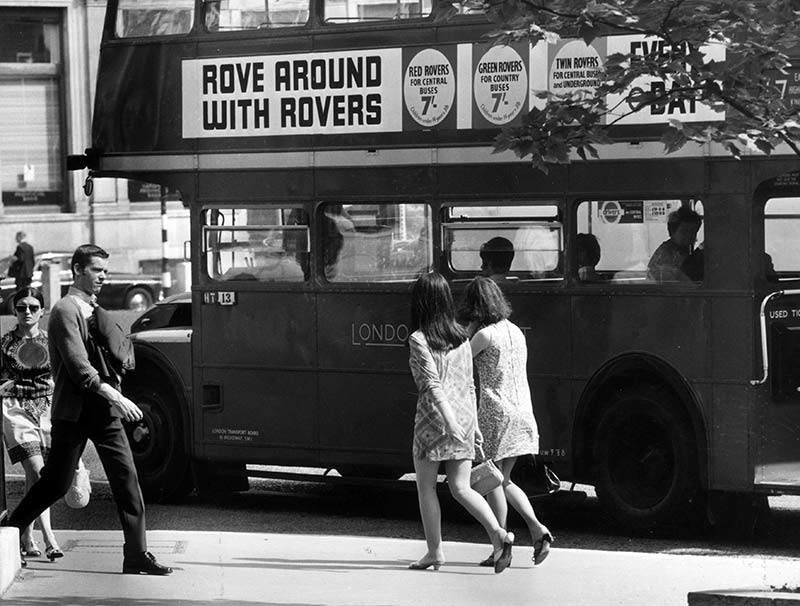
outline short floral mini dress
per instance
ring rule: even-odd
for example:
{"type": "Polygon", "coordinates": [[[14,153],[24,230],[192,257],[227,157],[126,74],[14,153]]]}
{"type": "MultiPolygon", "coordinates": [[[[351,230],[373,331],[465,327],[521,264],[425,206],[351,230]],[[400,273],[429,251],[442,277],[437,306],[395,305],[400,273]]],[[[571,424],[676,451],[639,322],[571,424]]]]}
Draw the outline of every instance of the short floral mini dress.
{"type": "Polygon", "coordinates": [[[36,337],[21,337],[13,330],[0,337],[0,363],[4,377],[14,381],[13,385],[2,397],[4,424],[3,433],[12,463],[16,463],[35,455],[47,455],[48,439],[42,423],[42,418],[49,411],[53,390],[53,382],[51,376],[47,333],[41,329],[36,337]]]}
{"type": "Polygon", "coordinates": [[[489,340],[489,345],[479,352],[474,361],[479,377],[478,421],[484,440],[483,449],[487,457],[496,460],[528,454],[537,454],[539,447],[538,427],[534,417],[526,367],[527,359],[527,346],[524,335],[518,327],[507,319],[481,329],[489,340]]]}
{"type": "Polygon", "coordinates": [[[415,419],[413,446],[413,456],[418,459],[425,459],[434,461],[474,459],[475,455],[473,436],[477,422],[476,399],[471,351],[468,340],[455,348],[445,351],[431,349],[422,331],[417,330],[409,337],[410,357],[410,368],[418,390],[418,398],[415,419]],[[463,442],[447,433],[441,411],[443,406],[449,406],[457,423],[462,427],[470,438],[463,442]]]}

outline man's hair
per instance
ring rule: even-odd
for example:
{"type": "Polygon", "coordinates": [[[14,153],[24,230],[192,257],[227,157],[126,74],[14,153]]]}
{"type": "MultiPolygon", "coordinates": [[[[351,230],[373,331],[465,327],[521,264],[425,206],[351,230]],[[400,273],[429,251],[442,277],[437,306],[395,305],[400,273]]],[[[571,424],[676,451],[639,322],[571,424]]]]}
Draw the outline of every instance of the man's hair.
{"type": "Polygon", "coordinates": [[[492,266],[492,268],[498,271],[505,272],[509,271],[514,257],[514,249],[511,241],[503,237],[494,237],[481,246],[479,254],[482,260],[492,266]]]}
{"type": "Polygon", "coordinates": [[[695,223],[699,228],[702,224],[702,217],[696,212],[686,207],[681,207],[675,211],[671,212],[668,216],[667,226],[669,235],[672,236],[682,223],[695,223]]]}
{"type": "Polygon", "coordinates": [[[91,257],[99,257],[105,259],[109,258],[109,254],[103,249],[93,244],[84,244],[76,248],[71,259],[70,266],[74,278],[75,275],[75,266],[78,265],[80,269],[85,268],[91,261],[91,257]]]}
{"type": "Polygon", "coordinates": [[[15,236],[16,238],[20,239],[24,239],[28,236],[27,235],[24,231],[18,231],[15,236]]]}

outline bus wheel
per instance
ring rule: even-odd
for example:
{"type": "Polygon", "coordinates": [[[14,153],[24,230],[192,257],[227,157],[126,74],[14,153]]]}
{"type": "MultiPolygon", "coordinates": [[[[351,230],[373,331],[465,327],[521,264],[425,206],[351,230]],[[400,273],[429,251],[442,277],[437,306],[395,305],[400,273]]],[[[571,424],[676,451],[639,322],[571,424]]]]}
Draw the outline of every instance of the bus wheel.
{"type": "Polygon", "coordinates": [[[143,419],[139,422],[126,424],[126,430],[136,466],[143,495],[147,501],[163,502],[177,499],[186,495],[192,488],[191,475],[189,471],[189,459],[184,449],[184,433],[177,405],[173,398],[134,383],[124,389],[125,395],[135,402],[143,411],[143,419]]]}
{"type": "Polygon", "coordinates": [[[687,416],[671,392],[663,387],[638,386],[622,390],[601,414],[597,426],[594,443],[595,480],[598,499],[606,514],[622,527],[635,531],[677,529],[684,528],[698,512],[700,496],[696,447],[692,426],[687,416]]]}

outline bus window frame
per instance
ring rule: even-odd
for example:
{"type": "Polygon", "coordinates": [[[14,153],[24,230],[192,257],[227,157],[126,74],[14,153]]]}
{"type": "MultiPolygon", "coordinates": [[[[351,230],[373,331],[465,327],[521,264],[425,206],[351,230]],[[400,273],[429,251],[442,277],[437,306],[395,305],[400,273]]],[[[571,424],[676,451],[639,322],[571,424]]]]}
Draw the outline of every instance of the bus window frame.
{"type": "MultiPolygon", "coordinates": [[[[579,231],[578,213],[583,204],[608,202],[645,201],[679,201],[682,205],[687,202],[693,211],[698,203],[705,209],[704,196],[700,194],[690,194],[682,193],[672,195],[665,193],[656,197],[651,193],[638,195],[626,192],[626,197],[604,195],[600,196],[583,195],[571,202],[570,220],[571,219],[568,268],[571,283],[581,288],[614,287],[612,288],[628,287],[640,290],[645,288],[698,290],[707,284],[708,276],[707,269],[709,260],[703,255],[703,276],[701,280],[671,281],[655,281],[647,278],[647,269],[643,270],[644,276],[640,278],[626,278],[614,279],[614,275],[624,270],[597,270],[601,273],[610,273],[609,277],[596,280],[580,280],[578,276],[578,261],[576,241],[579,231]]],[[[701,228],[703,236],[703,242],[696,242],[696,251],[706,240],[708,214],[703,211],[701,228]]],[[[663,238],[668,239],[670,235],[666,233],[663,238]]],[[[666,230],[666,220],[664,224],[666,230]]]]}
{"type": "Polygon", "coordinates": [[[199,10],[196,9],[195,23],[194,30],[198,33],[216,38],[227,36],[244,37],[252,37],[257,31],[263,35],[276,36],[280,35],[289,36],[296,35],[306,29],[310,29],[316,20],[315,9],[316,4],[314,0],[308,0],[308,16],[306,22],[302,24],[273,27],[262,27],[212,31],[206,27],[205,10],[206,5],[214,2],[216,0],[199,0],[199,10]]]}
{"type": "MultiPolygon", "coordinates": [[[[313,232],[311,226],[311,216],[306,205],[295,203],[282,204],[278,202],[272,202],[261,204],[233,204],[229,203],[217,204],[210,202],[204,202],[198,210],[200,244],[197,248],[201,270],[201,278],[210,284],[222,286],[228,284],[236,284],[237,289],[243,286],[250,287],[276,286],[297,288],[299,286],[309,286],[312,281],[310,270],[310,264],[313,256],[312,247],[313,232]],[[280,280],[222,279],[214,277],[208,270],[208,255],[210,251],[208,244],[208,233],[215,233],[241,231],[276,231],[276,227],[288,231],[302,229],[306,230],[306,253],[308,257],[306,261],[309,266],[308,275],[304,276],[302,280],[280,280]],[[286,211],[299,210],[303,212],[308,222],[304,224],[268,225],[264,224],[242,225],[215,225],[205,223],[205,213],[214,211],[265,210],[286,211]]],[[[293,254],[301,251],[290,253],[283,254],[293,254]]]]}
{"type": "Polygon", "coordinates": [[[123,43],[132,43],[145,41],[174,40],[181,40],[192,36],[197,33],[199,22],[198,13],[205,0],[193,0],[191,27],[185,32],[173,34],[169,34],[130,36],[119,36],[117,30],[117,23],[120,7],[120,0],[108,0],[104,24],[105,28],[106,39],[123,43]]]}
{"type": "Polygon", "coordinates": [[[427,268],[419,271],[436,271],[437,265],[437,248],[438,244],[435,239],[435,214],[438,206],[430,199],[422,199],[409,197],[400,199],[357,200],[329,199],[321,200],[314,206],[314,214],[310,218],[315,233],[312,236],[317,250],[311,252],[310,257],[315,268],[314,273],[319,286],[333,289],[362,288],[366,287],[378,289],[390,287],[406,287],[414,282],[416,278],[389,279],[383,280],[368,280],[364,279],[342,280],[330,279],[326,274],[324,251],[325,246],[324,239],[325,235],[321,222],[321,216],[325,215],[325,208],[336,205],[363,206],[388,205],[418,205],[427,208],[425,215],[427,221],[428,237],[427,250],[430,254],[428,261],[427,268]]]}
{"type": "MultiPolygon", "coordinates": [[[[558,262],[555,268],[550,270],[543,270],[546,275],[542,277],[533,277],[533,270],[510,270],[506,276],[509,284],[559,286],[567,283],[567,238],[568,226],[564,219],[564,208],[566,201],[552,198],[519,200],[513,199],[469,201],[464,200],[448,201],[441,206],[440,221],[438,233],[442,269],[447,271],[453,281],[458,282],[467,281],[482,273],[479,266],[477,270],[462,270],[454,268],[451,260],[450,249],[446,247],[446,231],[450,225],[460,225],[459,229],[479,228],[484,226],[488,228],[517,228],[524,225],[549,226],[558,225],[558,233],[558,262]],[[454,208],[470,208],[468,207],[517,208],[521,207],[540,208],[552,207],[555,212],[547,215],[537,215],[464,217],[454,216],[452,212],[454,208]]],[[[475,250],[477,258],[480,251],[475,250]]]]}

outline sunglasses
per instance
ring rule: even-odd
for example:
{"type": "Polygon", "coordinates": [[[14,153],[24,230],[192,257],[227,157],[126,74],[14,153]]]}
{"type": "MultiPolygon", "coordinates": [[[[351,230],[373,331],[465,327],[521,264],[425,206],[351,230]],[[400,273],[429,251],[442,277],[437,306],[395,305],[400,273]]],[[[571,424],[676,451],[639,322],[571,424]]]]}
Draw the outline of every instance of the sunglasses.
{"type": "Polygon", "coordinates": [[[32,314],[38,312],[42,307],[38,305],[30,305],[23,304],[15,306],[15,310],[19,313],[25,312],[29,310],[32,314]]]}

